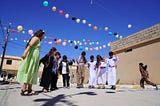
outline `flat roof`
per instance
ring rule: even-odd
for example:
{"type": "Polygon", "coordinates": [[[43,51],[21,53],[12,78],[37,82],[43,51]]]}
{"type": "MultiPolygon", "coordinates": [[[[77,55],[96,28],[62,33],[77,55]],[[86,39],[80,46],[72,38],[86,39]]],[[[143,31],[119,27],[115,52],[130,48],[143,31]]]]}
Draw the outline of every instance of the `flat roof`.
{"type": "Polygon", "coordinates": [[[128,36],[112,43],[110,46],[110,50],[114,52],[119,53],[124,51],[128,49],[131,49],[147,45],[148,44],[154,43],[155,42],[159,42],[160,40],[160,24],[157,24],[153,26],[145,29],[143,30],[128,36]]]}

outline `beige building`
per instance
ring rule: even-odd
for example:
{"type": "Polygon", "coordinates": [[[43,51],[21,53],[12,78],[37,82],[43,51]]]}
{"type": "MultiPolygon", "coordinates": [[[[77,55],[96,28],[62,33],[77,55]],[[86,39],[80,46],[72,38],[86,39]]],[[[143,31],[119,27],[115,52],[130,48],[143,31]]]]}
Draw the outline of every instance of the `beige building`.
{"type": "Polygon", "coordinates": [[[111,51],[116,52],[119,58],[119,62],[117,64],[117,79],[120,79],[120,83],[123,84],[139,84],[139,83],[141,76],[139,70],[138,64],[141,62],[147,65],[148,65],[148,69],[150,77],[150,80],[158,84],[160,84],[160,43],[160,24],[158,24],[148,28],[136,33],[117,41],[113,42],[113,43],[111,46],[111,51]]]}
{"type": "MultiPolygon", "coordinates": [[[[4,59],[2,68],[1,77],[5,77],[7,79],[5,80],[12,78],[14,78],[15,77],[17,73],[18,67],[21,61],[21,58],[20,57],[10,56],[5,56],[4,59]]],[[[2,56],[0,59],[0,64],[1,62],[2,56]]]]}
{"type": "MultiPolygon", "coordinates": [[[[14,56],[5,56],[4,59],[2,68],[1,77],[0,75],[1,79],[3,77],[5,77],[6,80],[11,79],[9,78],[15,79],[17,74],[18,68],[22,59],[22,58],[14,56]]],[[[40,77],[43,67],[43,65],[41,65],[39,69],[39,73],[38,76],[40,77]]],[[[1,58],[0,56],[0,64],[1,62],[2,56],[1,58]]]]}

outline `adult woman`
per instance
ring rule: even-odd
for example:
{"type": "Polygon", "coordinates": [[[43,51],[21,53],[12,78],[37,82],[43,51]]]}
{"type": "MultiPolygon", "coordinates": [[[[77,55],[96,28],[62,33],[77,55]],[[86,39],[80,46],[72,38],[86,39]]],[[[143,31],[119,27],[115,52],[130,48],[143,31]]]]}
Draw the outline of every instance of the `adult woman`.
{"type": "Polygon", "coordinates": [[[19,82],[23,82],[22,91],[21,90],[21,95],[35,94],[35,93],[32,89],[32,84],[37,84],[37,75],[39,67],[40,53],[40,43],[41,39],[45,38],[44,37],[44,33],[45,34],[43,30],[39,29],[41,30],[39,30],[35,33],[34,34],[31,38],[27,44],[27,45],[22,56],[21,56],[23,60],[22,61],[19,67],[17,75],[17,79],[15,79],[19,82]]]}

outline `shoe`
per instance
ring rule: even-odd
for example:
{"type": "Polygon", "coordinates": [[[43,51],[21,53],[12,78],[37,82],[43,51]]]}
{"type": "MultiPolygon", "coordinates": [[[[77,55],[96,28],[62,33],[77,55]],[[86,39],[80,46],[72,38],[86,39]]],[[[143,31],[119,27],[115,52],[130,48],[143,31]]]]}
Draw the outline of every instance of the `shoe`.
{"type": "Polygon", "coordinates": [[[75,87],[78,88],[82,88],[79,86],[75,87]]]}
{"type": "Polygon", "coordinates": [[[111,89],[115,90],[117,88],[114,86],[112,86],[111,89]]]}
{"type": "Polygon", "coordinates": [[[70,87],[68,86],[65,88],[70,89],[70,87]]]}
{"type": "Polygon", "coordinates": [[[89,84],[88,88],[92,88],[91,84],[90,86],[89,84]]]}
{"type": "Polygon", "coordinates": [[[53,88],[56,90],[59,88],[57,87],[53,88]]]}
{"type": "Polygon", "coordinates": [[[95,86],[91,86],[91,88],[95,88],[95,86]]]}
{"type": "Polygon", "coordinates": [[[82,85],[80,85],[80,88],[84,88],[84,86],[82,85]]]}

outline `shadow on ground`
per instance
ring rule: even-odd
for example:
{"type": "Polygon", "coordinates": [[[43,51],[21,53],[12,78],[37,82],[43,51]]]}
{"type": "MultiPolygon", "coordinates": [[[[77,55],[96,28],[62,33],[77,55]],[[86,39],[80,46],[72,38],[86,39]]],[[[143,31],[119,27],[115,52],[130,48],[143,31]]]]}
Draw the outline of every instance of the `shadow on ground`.
{"type": "Polygon", "coordinates": [[[44,95],[52,98],[50,99],[42,99],[44,98],[40,99],[36,99],[33,101],[38,102],[42,102],[46,101],[46,103],[41,106],[53,106],[57,103],[61,103],[60,102],[69,106],[79,106],[75,104],[75,102],[70,101],[65,98],[69,97],[73,97],[79,95],[86,95],[93,96],[98,95],[94,92],[80,92],[80,93],[68,95],[61,94],[56,96],[57,97],[54,97],[50,96],[46,94],[44,95]]]}

